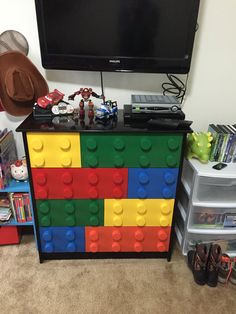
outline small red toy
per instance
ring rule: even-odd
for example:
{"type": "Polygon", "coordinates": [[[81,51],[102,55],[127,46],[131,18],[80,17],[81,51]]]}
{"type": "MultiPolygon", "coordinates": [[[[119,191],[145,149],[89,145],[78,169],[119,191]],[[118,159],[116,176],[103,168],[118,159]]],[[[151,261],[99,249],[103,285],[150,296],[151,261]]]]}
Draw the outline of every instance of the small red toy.
{"type": "Polygon", "coordinates": [[[91,100],[90,98],[91,96],[97,98],[105,100],[105,96],[101,95],[100,96],[93,91],[92,88],[80,88],[80,90],[75,92],[67,98],[69,99],[67,100],[74,100],[75,96],[80,95],[81,95],[82,99],[80,101],[79,105],[80,109],[79,113],[80,117],[84,117],[85,113],[84,108],[86,103],[88,106],[88,110],[89,108],[88,115],[88,116],[90,119],[94,117],[94,104],[91,100]]]}
{"type": "Polygon", "coordinates": [[[57,104],[63,99],[64,95],[64,94],[59,91],[60,90],[54,89],[54,91],[49,93],[46,95],[37,99],[37,104],[42,108],[46,109],[50,109],[52,106],[57,104]]]}

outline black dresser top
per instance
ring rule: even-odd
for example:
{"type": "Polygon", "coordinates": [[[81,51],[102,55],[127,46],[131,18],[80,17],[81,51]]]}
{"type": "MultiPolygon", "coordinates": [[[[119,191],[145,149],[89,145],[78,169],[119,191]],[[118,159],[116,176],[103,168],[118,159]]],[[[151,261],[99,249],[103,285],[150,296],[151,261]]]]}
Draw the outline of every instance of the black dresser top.
{"type": "Polygon", "coordinates": [[[87,112],[84,119],[80,119],[78,114],[71,115],[65,116],[57,116],[46,118],[39,118],[35,119],[32,112],[16,129],[17,132],[85,132],[93,132],[97,133],[102,132],[122,132],[135,133],[139,132],[164,133],[187,133],[192,132],[191,128],[187,125],[175,128],[168,126],[158,125],[152,125],[146,122],[139,121],[134,123],[126,122],[124,124],[124,111],[119,108],[117,117],[108,119],[107,121],[99,121],[94,118],[92,120],[87,117],[87,112]]]}

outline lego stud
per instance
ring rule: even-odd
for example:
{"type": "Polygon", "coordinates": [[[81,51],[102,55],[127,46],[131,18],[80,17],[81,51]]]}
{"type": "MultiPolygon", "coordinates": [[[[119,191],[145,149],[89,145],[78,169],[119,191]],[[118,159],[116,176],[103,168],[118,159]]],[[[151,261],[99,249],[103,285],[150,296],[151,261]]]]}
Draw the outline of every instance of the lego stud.
{"type": "Polygon", "coordinates": [[[115,150],[120,151],[124,150],[125,146],[125,143],[123,139],[121,138],[116,138],[113,143],[113,146],[115,150]]]}
{"type": "Polygon", "coordinates": [[[162,241],[166,241],[168,237],[167,233],[163,230],[160,231],[159,230],[157,235],[159,240],[162,241]]]}
{"type": "Polygon", "coordinates": [[[86,146],[89,151],[95,151],[97,148],[97,143],[95,139],[91,138],[89,138],[86,143],[86,146]]]}
{"type": "Polygon", "coordinates": [[[122,214],[123,213],[123,209],[121,203],[116,202],[113,206],[113,213],[117,214],[118,215],[122,214]]]}
{"type": "Polygon", "coordinates": [[[165,244],[162,242],[158,242],[157,245],[157,251],[159,252],[163,252],[167,251],[166,248],[165,244]]]}
{"type": "Polygon", "coordinates": [[[63,189],[63,196],[65,199],[69,199],[73,198],[73,190],[71,188],[67,187],[63,189]]]}
{"type": "Polygon", "coordinates": [[[98,181],[99,181],[98,176],[97,174],[93,172],[92,174],[91,172],[88,176],[88,180],[91,185],[97,185],[98,181]]]}
{"type": "Polygon", "coordinates": [[[124,158],[123,160],[122,156],[116,155],[114,157],[113,163],[115,167],[120,168],[124,167],[124,158]]]}
{"type": "Polygon", "coordinates": [[[73,203],[69,202],[68,201],[65,205],[65,212],[70,215],[75,213],[75,208],[73,203]]]}
{"type": "Polygon", "coordinates": [[[172,138],[168,139],[168,148],[172,151],[176,151],[179,147],[179,143],[177,138],[175,139],[176,138],[172,138]]]}
{"type": "Polygon", "coordinates": [[[65,221],[67,226],[75,226],[76,224],[76,222],[75,217],[74,217],[70,215],[71,216],[66,217],[65,221]]]}
{"type": "Polygon", "coordinates": [[[166,184],[170,185],[175,183],[175,178],[173,174],[170,172],[168,171],[164,173],[164,180],[166,184]]]}
{"type": "Polygon", "coordinates": [[[123,182],[123,177],[118,171],[114,173],[113,176],[113,183],[117,184],[118,185],[122,184],[123,182]]]}
{"type": "Polygon", "coordinates": [[[89,212],[92,214],[97,214],[99,212],[99,208],[97,203],[94,202],[96,201],[92,201],[89,205],[89,212]]]}
{"type": "Polygon", "coordinates": [[[149,183],[149,177],[147,173],[143,171],[141,172],[140,172],[138,176],[138,180],[141,184],[145,184],[149,183]]]}
{"type": "Polygon", "coordinates": [[[45,159],[41,156],[36,156],[38,157],[33,158],[33,165],[36,167],[41,168],[39,167],[44,167],[45,163],[45,159]]]}
{"type": "Polygon", "coordinates": [[[36,198],[41,199],[47,199],[48,197],[48,191],[46,189],[40,188],[41,189],[36,189],[36,196],[37,194],[36,198]]]}
{"type": "Polygon", "coordinates": [[[69,156],[64,155],[64,156],[61,157],[61,165],[64,167],[70,167],[72,163],[72,158],[69,156]]]}
{"type": "Polygon", "coordinates": [[[161,213],[164,215],[169,215],[171,211],[170,204],[169,205],[168,201],[164,201],[162,202],[160,208],[161,206],[161,213]]]}
{"type": "Polygon", "coordinates": [[[137,216],[136,221],[137,226],[141,226],[139,227],[145,226],[146,222],[145,218],[142,216],[137,216]]]}
{"type": "Polygon", "coordinates": [[[120,252],[121,250],[120,244],[117,242],[113,242],[112,245],[112,251],[115,252],[120,252]]]}
{"type": "Polygon", "coordinates": [[[112,239],[115,241],[120,241],[122,237],[121,232],[118,230],[114,230],[112,233],[112,239]]]}
{"type": "Polygon", "coordinates": [[[165,227],[167,227],[169,225],[169,221],[168,217],[162,216],[160,219],[160,226],[165,227]]]}
{"type": "Polygon", "coordinates": [[[47,183],[47,179],[46,174],[45,174],[42,172],[41,172],[37,174],[35,178],[36,183],[40,185],[41,186],[45,185],[47,183]]]}
{"type": "Polygon", "coordinates": [[[173,167],[177,166],[177,162],[176,158],[172,155],[168,155],[166,159],[166,163],[169,167],[173,168],[173,167]]]}
{"type": "Polygon", "coordinates": [[[134,235],[136,240],[141,242],[142,241],[144,240],[144,234],[142,230],[137,230],[136,232],[135,230],[135,235],[134,235]]]}
{"type": "Polygon", "coordinates": [[[162,189],[162,192],[163,198],[168,199],[173,198],[173,194],[171,189],[167,187],[166,187],[162,189]]]}
{"type": "Polygon", "coordinates": [[[97,199],[98,197],[98,192],[96,188],[90,188],[88,192],[90,198],[93,199],[97,199]]]}
{"type": "Polygon", "coordinates": [[[66,231],[66,235],[65,236],[68,241],[74,241],[76,237],[75,232],[71,229],[66,231]]]}
{"type": "Polygon", "coordinates": [[[144,251],[143,250],[143,246],[140,242],[136,242],[134,245],[134,251],[139,253],[140,252],[144,251]]]}
{"type": "Polygon", "coordinates": [[[59,145],[60,149],[64,151],[68,151],[71,147],[71,143],[69,139],[65,138],[61,139],[60,140],[59,145]]]}
{"type": "Polygon", "coordinates": [[[43,214],[48,214],[50,211],[50,207],[48,203],[46,202],[42,202],[39,206],[39,212],[43,214]]]}
{"type": "Polygon", "coordinates": [[[98,241],[99,237],[98,231],[96,230],[91,230],[89,233],[89,238],[90,240],[95,242],[98,241]]]}
{"type": "Polygon", "coordinates": [[[141,215],[142,215],[146,214],[147,210],[147,209],[145,205],[145,204],[140,202],[140,203],[137,204],[137,213],[141,215]]]}
{"type": "Polygon", "coordinates": [[[146,168],[149,167],[150,163],[149,158],[147,156],[143,155],[142,154],[139,158],[139,163],[142,168],[146,168]]]}
{"type": "Polygon", "coordinates": [[[114,198],[118,199],[122,198],[123,194],[123,190],[119,187],[115,187],[115,189],[114,187],[112,193],[114,198]]]}
{"type": "Polygon", "coordinates": [[[43,150],[43,142],[41,140],[37,139],[32,142],[32,147],[34,151],[39,152],[43,150]]]}
{"type": "Polygon", "coordinates": [[[97,216],[93,216],[89,218],[90,225],[93,226],[98,226],[99,224],[99,220],[97,216]]]}
{"type": "Polygon", "coordinates": [[[41,225],[45,227],[49,227],[51,224],[51,220],[49,215],[46,215],[42,217],[41,220],[41,225]]]}
{"type": "Polygon", "coordinates": [[[145,188],[141,187],[139,189],[138,187],[137,194],[140,199],[148,198],[147,197],[147,192],[145,188]]]}
{"type": "Polygon", "coordinates": [[[90,252],[94,253],[98,252],[98,244],[96,243],[91,243],[89,246],[89,248],[90,252]]]}
{"type": "Polygon", "coordinates": [[[42,239],[47,242],[48,242],[52,241],[53,237],[52,232],[49,230],[47,230],[43,232],[42,235],[42,239]]]}
{"type": "Polygon", "coordinates": [[[122,226],[123,225],[123,221],[122,217],[118,216],[115,216],[113,219],[113,225],[117,227],[122,226]]]}
{"type": "Polygon", "coordinates": [[[98,166],[98,160],[96,156],[91,154],[91,155],[86,156],[86,158],[88,166],[94,168],[98,166]]]}
{"type": "Polygon", "coordinates": [[[62,175],[62,182],[65,184],[71,184],[73,181],[73,177],[71,173],[69,172],[64,172],[62,175]]]}
{"type": "Polygon", "coordinates": [[[146,138],[142,138],[140,142],[140,146],[141,150],[142,150],[146,152],[151,150],[152,146],[152,141],[151,143],[150,139],[146,138]]]}
{"type": "Polygon", "coordinates": [[[70,252],[76,252],[76,244],[73,242],[69,242],[66,247],[67,251],[70,252]]]}
{"type": "Polygon", "coordinates": [[[54,252],[54,247],[52,243],[46,243],[44,247],[44,251],[47,253],[51,253],[54,252]]]}

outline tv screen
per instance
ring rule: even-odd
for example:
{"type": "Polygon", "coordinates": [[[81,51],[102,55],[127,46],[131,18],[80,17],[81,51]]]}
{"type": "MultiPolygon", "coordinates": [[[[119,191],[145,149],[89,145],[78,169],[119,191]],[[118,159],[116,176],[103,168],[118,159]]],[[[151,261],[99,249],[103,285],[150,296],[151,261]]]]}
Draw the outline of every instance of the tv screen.
{"type": "Polygon", "coordinates": [[[188,73],[190,68],[195,33],[200,0],[35,0],[42,62],[43,66],[48,69],[63,69],[97,71],[116,71],[152,73],[188,73]]]}

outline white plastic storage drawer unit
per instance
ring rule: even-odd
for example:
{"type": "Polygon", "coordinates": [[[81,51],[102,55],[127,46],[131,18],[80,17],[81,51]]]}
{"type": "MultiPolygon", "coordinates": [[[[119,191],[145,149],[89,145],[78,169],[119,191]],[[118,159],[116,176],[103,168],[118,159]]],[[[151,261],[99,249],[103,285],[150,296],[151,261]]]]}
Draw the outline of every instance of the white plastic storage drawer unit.
{"type": "Polygon", "coordinates": [[[198,242],[208,242],[222,241],[224,247],[230,255],[236,255],[236,163],[227,164],[227,167],[219,171],[212,168],[216,163],[209,162],[208,164],[203,164],[196,160],[193,159],[189,160],[184,160],[179,196],[177,202],[177,207],[175,231],[183,254],[187,254],[188,250],[192,248],[198,242]]]}

